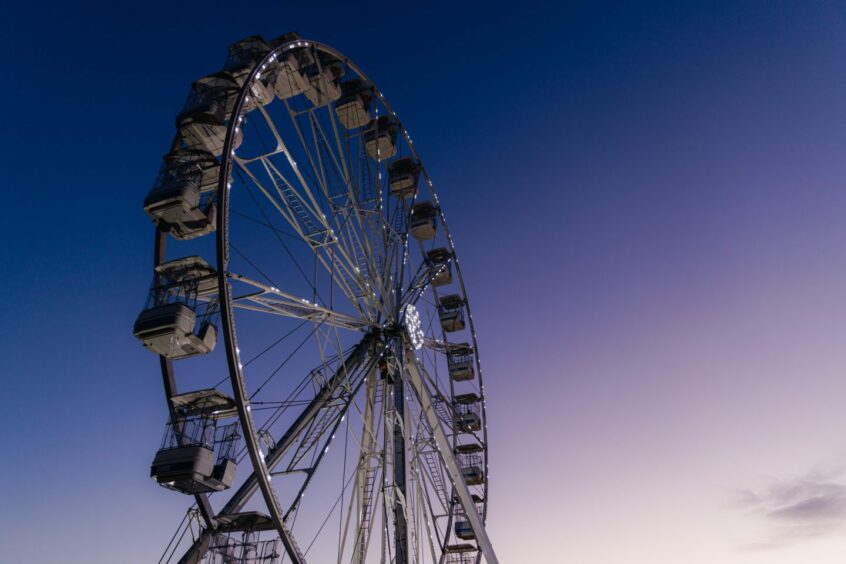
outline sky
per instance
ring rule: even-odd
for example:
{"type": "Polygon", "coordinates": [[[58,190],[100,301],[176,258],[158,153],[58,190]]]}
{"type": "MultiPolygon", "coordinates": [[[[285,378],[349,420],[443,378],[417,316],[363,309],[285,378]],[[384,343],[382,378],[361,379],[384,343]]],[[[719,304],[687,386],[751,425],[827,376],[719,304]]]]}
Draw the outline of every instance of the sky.
{"type": "Polygon", "coordinates": [[[146,297],[152,259],[152,231],[141,204],[172,135],[172,123],[191,80],[219,68],[229,43],[256,32],[271,38],[290,30],[334,46],[358,63],[389,99],[412,136],[438,191],[460,256],[486,371],[491,461],[489,531],[501,561],[594,564],[829,564],[842,562],[846,547],[846,398],[845,193],[846,5],[835,2],[710,2],[428,3],[421,9],[402,3],[209,3],[44,3],[7,7],[0,27],[3,199],[0,214],[3,264],[0,327],[4,408],[0,412],[4,512],[0,513],[0,562],[106,563],[155,561],[183,514],[186,500],[155,486],[147,472],[166,416],[156,361],[131,336],[131,326],[146,297]]]}

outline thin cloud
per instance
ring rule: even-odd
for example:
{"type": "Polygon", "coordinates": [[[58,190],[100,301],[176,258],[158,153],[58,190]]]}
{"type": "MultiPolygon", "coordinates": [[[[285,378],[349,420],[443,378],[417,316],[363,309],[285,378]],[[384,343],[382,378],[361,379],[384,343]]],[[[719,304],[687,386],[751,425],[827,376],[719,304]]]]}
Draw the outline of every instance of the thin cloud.
{"type": "Polygon", "coordinates": [[[772,550],[800,542],[831,535],[840,532],[846,523],[846,487],[842,472],[831,473],[812,472],[804,476],[771,482],[758,489],[741,490],[735,497],[734,505],[762,520],[767,528],[764,538],[741,546],[741,550],[772,550]]]}

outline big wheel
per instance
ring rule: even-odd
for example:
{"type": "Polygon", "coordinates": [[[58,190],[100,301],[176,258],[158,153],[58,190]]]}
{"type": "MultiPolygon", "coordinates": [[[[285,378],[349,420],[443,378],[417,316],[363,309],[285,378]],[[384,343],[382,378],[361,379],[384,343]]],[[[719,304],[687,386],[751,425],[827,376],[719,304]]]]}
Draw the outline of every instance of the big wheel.
{"type": "Polygon", "coordinates": [[[488,448],[484,388],[470,306],[453,241],[430,178],[408,134],[384,96],[357,66],[331,47],[289,33],[269,43],[256,35],[232,45],[222,71],[194,81],[184,108],[176,118],[177,134],[144,207],[156,225],[154,272],[148,302],[135,324],[135,335],[159,358],[169,413],[164,438],[151,466],[151,476],[162,486],[195,498],[161,561],[207,562],[472,563],[497,561],[484,526],[488,508],[488,448]]]}

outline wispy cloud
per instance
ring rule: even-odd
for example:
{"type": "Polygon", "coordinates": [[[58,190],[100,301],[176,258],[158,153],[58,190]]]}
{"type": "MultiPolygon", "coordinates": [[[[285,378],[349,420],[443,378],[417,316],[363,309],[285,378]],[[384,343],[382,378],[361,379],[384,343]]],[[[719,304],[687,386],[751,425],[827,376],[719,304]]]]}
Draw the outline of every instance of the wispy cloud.
{"type": "Polygon", "coordinates": [[[773,549],[840,532],[846,524],[846,477],[842,470],[826,472],[814,471],[803,476],[771,481],[756,489],[739,490],[733,502],[736,507],[758,517],[767,527],[764,538],[741,545],[742,550],[762,550],[773,549]]]}

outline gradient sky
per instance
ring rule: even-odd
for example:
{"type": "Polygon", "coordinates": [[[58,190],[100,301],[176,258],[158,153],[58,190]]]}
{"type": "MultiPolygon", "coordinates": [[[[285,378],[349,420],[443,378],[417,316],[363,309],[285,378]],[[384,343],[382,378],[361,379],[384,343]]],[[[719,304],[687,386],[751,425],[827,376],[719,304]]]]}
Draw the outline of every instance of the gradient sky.
{"type": "Polygon", "coordinates": [[[490,531],[502,563],[655,564],[841,564],[846,556],[846,347],[846,190],[846,111],[846,4],[837,2],[576,2],[552,6],[525,1],[505,4],[451,2],[413,10],[396,3],[353,4],[264,2],[136,3],[134,7],[56,2],[5,7],[0,29],[3,201],[0,211],[3,264],[0,327],[3,380],[0,562],[103,563],[156,561],[188,502],[156,486],[147,475],[166,415],[157,363],[130,334],[149,284],[153,231],[140,206],[173,133],[172,124],[191,80],[220,68],[228,43],[256,32],[271,38],[290,29],[338,48],[358,63],[386,94],[409,130],[440,193],[467,280],[486,371],[491,455],[490,531]]]}

